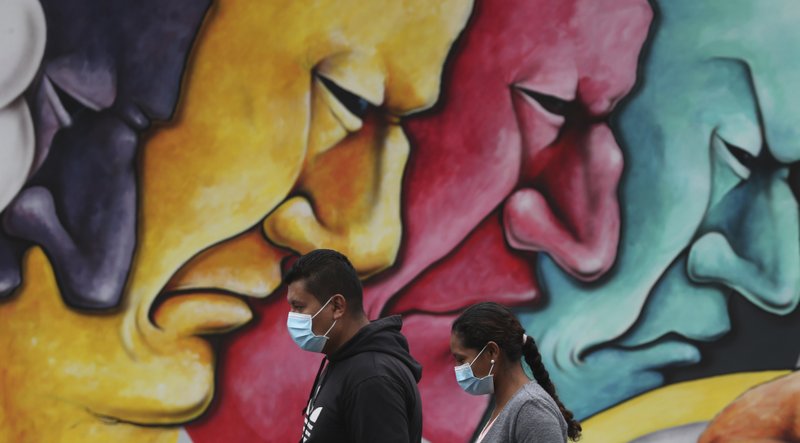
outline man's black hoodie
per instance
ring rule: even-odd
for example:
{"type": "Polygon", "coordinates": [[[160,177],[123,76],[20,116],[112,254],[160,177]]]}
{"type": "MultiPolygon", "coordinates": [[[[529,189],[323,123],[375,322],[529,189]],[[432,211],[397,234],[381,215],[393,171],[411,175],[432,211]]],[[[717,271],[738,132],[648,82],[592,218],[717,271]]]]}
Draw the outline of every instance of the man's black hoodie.
{"type": "Polygon", "coordinates": [[[422,435],[422,420],[421,399],[417,388],[422,372],[422,366],[410,355],[406,338],[401,333],[402,320],[398,315],[374,321],[364,327],[335,353],[324,359],[316,378],[305,413],[304,427],[301,443],[419,443],[422,435]]]}

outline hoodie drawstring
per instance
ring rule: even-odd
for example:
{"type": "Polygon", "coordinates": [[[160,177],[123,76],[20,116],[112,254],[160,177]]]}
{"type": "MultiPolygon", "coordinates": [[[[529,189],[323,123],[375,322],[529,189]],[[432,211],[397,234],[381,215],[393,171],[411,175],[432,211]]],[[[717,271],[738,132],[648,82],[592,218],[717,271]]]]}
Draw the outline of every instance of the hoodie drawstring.
{"type": "Polygon", "coordinates": [[[315,395],[315,391],[318,392],[317,384],[320,380],[321,375],[324,369],[325,365],[328,360],[326,356],[322,360],[317,373],[314,380],[311,391],[310,391],[308,400],[307,404],[301,411],[301,415],[305,416],[306,412],[311,405],[316,396],[315,395]]]}

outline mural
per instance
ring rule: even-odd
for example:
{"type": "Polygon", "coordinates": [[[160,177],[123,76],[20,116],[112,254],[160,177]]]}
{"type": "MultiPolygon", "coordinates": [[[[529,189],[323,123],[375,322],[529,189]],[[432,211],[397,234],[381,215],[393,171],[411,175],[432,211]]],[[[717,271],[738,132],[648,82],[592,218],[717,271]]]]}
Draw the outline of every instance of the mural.
{"type": "Polygon", "coordinates": [[[490,399],[464,395],[453,378],[448,328],[461,309],[486,299],[513,306],[540,349],[563,402],[585,421],[584,442],[728,441],[730,437],[798,441],[799,362],[800,238],[796,90],[798,5],[791,1],[577,0],[311,1],[5,0],[0,6],[0,34],[9,36],[0,53],[0,441],[239,442],[295,442],[302,428],[301,413],[320,357],[298,350],[285,331],[286,303],[280,275],[297,255],[322,247],[345,252],[365,281],[365,308],[371,318],[402,313],[412,352],[423,365],[424,440],[434,443],[469,441],[484,418],[490,399]]]}

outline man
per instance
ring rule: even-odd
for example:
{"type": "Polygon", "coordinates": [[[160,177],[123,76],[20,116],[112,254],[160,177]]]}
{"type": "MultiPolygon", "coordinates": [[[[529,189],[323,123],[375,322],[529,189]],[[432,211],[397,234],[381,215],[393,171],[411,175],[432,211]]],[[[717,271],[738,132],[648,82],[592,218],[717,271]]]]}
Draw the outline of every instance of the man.
{"type": "Polygon", "coordinates": [[[293,265],[284,280],[288,287],[288,299],[291,309],[287,324],[290,335],[302,349],[312,352],[320,352],[326,355],[316,376],[305,412],[305,418],[301,441],[310,443],[321,442],[420,442],[422,434],[421,400],[416,384],[421,378],[421,367],[409,353],[406,339],[400,332],[402,322],[399,316],[388,317],[372,322],[368,320],[362,305],[362,287],[355,269],[344,255],[333,250],[317,249],[303,256],[293,265]]]}

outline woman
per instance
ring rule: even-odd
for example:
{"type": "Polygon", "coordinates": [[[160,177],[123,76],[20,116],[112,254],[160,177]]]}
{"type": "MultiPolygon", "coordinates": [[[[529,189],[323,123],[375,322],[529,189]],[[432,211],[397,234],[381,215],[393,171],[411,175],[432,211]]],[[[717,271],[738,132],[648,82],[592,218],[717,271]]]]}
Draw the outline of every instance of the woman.
{"type": "Polygon", "coordinates": [[[559,400],[533,338],[526,335],[518,320],[509,309],[496,303],[487,302],[477,304],[464,311],[453,323],[451,334],[451,352],[459,365],[455,369],[457,381],[466,392],[474,395],[495,394],[495,406],[488,421],[477,438],[476,443],[551,442],[566,442],[568,438],[574,441],[580,437],[581,426],[559,400]],[[536,380],[531,382],[519,361],[523,355],[536,380]]]}

